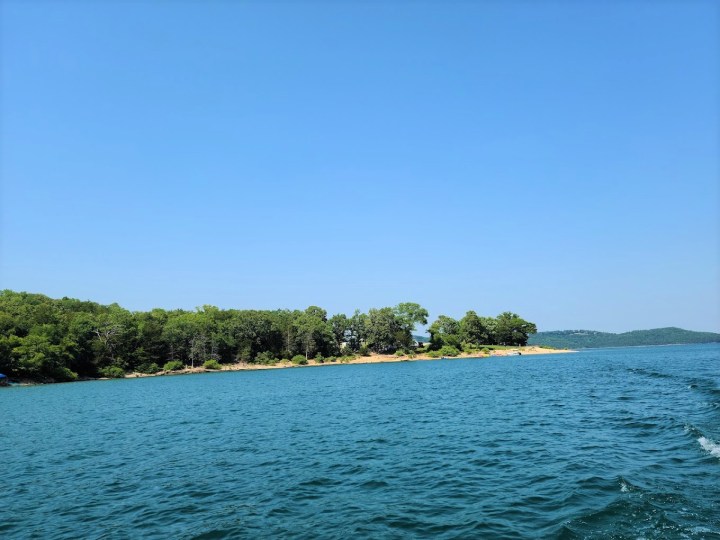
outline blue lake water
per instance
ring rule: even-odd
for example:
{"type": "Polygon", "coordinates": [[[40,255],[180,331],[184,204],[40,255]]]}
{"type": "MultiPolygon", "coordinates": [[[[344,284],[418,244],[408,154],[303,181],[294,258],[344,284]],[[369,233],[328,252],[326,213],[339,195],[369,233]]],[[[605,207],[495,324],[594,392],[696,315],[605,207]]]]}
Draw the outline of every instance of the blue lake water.
{"type": "Polygon", "coordinates": [[[3,481],[0,490],[0,538],[349,538],[479,538],[720,538],[720,345],[592,350],[575,354],[320,367],[149,378],[9,388],[0,390],[0,461],[3,481]]]}

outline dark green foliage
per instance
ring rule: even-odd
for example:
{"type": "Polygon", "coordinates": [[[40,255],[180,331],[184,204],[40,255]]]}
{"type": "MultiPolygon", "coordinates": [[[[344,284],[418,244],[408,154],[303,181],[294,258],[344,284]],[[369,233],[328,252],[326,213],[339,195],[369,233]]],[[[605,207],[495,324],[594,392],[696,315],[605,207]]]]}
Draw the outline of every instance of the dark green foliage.
{"type": "Polygon", "coordinates": [[[464,317],[459,322],[459,334],[463,342],[476,345],[481,344],[490,344],[496,339],[495,332],[495,320],[485,317],[480,317],[473,311],[468,311],[464,317]]]}
{"type": "Polygon", "coordinates": [[[78,378],[78,374],[72,371],[66,367],[58,367],[51,373],[53,380],[60,382],[67,382],[76,381],[78,378]]]}
{"type": "Polygon", "coordinates": [[[455,357],[459,355],[460,354],[460,350],[459,350],[455,347],[450,345],[446,345],[442,347],[438,351],[441,356],[451,357],[455,357]]]}
{"type": "Polygon", "coordinates": [[[334,340],[333,347],[333,352],[339,352],[343,345],[348,339],[351,326],[351,321],[345,314],[336,314],[328,320],[332,331],[334,340]]]}
{"type": "Polygon", "coordinates": [[[529,322],[510,312],[504,312],[496,318],[479,317],[474,311],[470,311],[459,321],[441,314],[436,321],[429,327],[430,336],[430,348],[437,351],[446,345],[461,350],[471,352],[484,345],[494,345],[523,346],[527,344],[528,336],[536,332],[536,325],[529,322]]]}
{"type": "MultiPolygon", "coordinates": [[[[340,313],[329,318],[325,309],[312,305],[305,310],[224,310],[207,305],[192,311],[154,309],[148,312],[130,312],[116,304],[106,305],[66,298],[56,300],[40,294],[21,293],[5,290],[0,293],[0,372],[16,377],[44,381],[73,380],[78,377],[95,377],[109,373],[132,372],[157,373],[162,365],[166,371],[205,365],[209,361],[218,364],[240,362],[274,364],[281,358],[303,365],[313,357],[320,363],[336,361],[347,362],[355,355],[411,353],[418,336],[414,336],[415,326],[427,324],[428,312],[418,304],[408,303],[361,312],[357,311],[350,317],[340,313]]],[[[459,321],[442,315],[430,327],[429,349],[438,350],[445,346],[468,350],[487,344],[521,345],[535,326],[510,313],[503,314],[496,319],[479,317],[472,311],[459,321]]]]}
{"type": "Polygon", "coordinates": [[[695,332],[673,327],[648,330],[641,330],[618,334],[584,330],[572,330],[545,332],[541,332],[530,338],[529,343],[533,345],[544,345],[559,348],[567,348],[571,349],[613,347],[705,343],[720,342],[720,334],[708,332],[695,332]]]}
{"type": "Polygon", "coordinates": [[[297,337],[297,345],[304,355],[306,360],[316,354],[325,352],[326,354],[330,354],[330,345],[335,342],[335,335],[333,332],[332,323],[328,324],[326,311],[316,306],[310,306],[295,320],[295,333],[297,337]]]}
{"type": "Polygon", "coordinates": [[[407,333],[407,337],[403,329],[403,323],[392,308],[387,307],[379,309],[371,309],[368,313],[366,341],[368,346],[373,352],[380,353],[392,353],[400,347],[404,345],[405,338],[410,338],[411,334],[407,333]]]}
{"type": "Polygon", "coordinates": [[[175,360],[173,361],[166,362],[162,369],[165,371],[175,371],[183,369],[185,367],[183,363],[179,361],[175,360]]]}
{"type": "Polygon", "coordinates": [[[368,325],[368,315],[356,310],[353,315],[349,320],[348,328],[345,334],[345,339],[346,347],[349,351],[354,352],[358,351],[365,342],[367,337],[368,325]]]}
{"type": "Polygon", "coordinates": [[[153,362],[143,363],[137,367],[137,372],[145,374],[153,374],[157,373],[161,370],[157,363],[153,362]]]}
{"type": "Polygon", "coordinates": [[[212,359],[205,361],[203,365],[203,368],[211,370],[221,370],[222,368],[221,364],[216,360],[212,359]]]}
{"type": "Polygon", "coordinates": [[[121,378],[125,377],[125,373],[123,369],[117,366],[109,366],[100,369],[100,376],[108,378],[121,378]]]}
{"type": "Polygon", "coordinates": [[[272,365],[276,364],[278,360],[274,356],[271,352],[266,351],[259,353],[256,357],[254,362],[265,365],[272,365]]]}
{"type": "Polygon", "coordinates": [[[309,362],[308,361],[306,357],[302,355],[295,355],[291,360],[292,363],[296,365],[305,365],[309,362]]]}
{"type": "Polygon", "coordinates": [[[504,345],[526,345],[530,334],[535,334],[537,331],[535,324],[525,321],[516,314],[509,312],[504,312],[497,317],[495,327],[495,339],[496,343],[504,345]]]}
{"type": "Polygon", "coordinates": [[[345,340],[349,351],[357,352],[364,356],[371,352],[387,354],[400,350],[409,349],[413,344],[413,332],[416,324],[426,324],[428,314],[426,310],[416,303],[402,303],[393,308],[387,307],[376,309],[370,309],[367,315],[356,312],[347,322],[345,340]]]}
{"type": "Polygon", "coordinates": [[[210,359],[222,363],[244,362],[272,364],[279,358],[289,359],[298,354],[308,357],[338,355],[343,345],[351,346],[350,353],[365,342],[364,315],[358,313],[351,318],[339,314],[329,319],[323,309],[313,306],[304,311],[221,310],[212,306],[204,306],[193,311],[155,309],[149,312],[130,312],[115,304],[107,306],[65,298],[56,300],[40,294],[17,293],[7,290],[0,292],[0,372],[17,377],[44,381],[69,379],[71,371],[83,377],[97,377],[104,368],[116,367],[125,371],[153,372],[170,361],[177,368],[199,366],[210,359]]]}
{"type": "Polygon", "coordinates": [[[441,314],[436,321],[429,327],[430,337],[430,348],[437,350],[446,345],[449,345],[458,348],[461,346],[462,340],[460,336],[460,326],[458,321],[449,317],[441,314]]]}

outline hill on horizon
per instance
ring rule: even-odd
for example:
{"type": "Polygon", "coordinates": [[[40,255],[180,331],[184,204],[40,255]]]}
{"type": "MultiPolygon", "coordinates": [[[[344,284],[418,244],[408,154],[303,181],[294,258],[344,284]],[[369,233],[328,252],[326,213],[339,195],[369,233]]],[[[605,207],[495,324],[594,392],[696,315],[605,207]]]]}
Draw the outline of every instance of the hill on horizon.
{"type": "Polygon", "coordinates": [[[568,348],[572,349],[656,345],[687,344],[709,343],[720,342],[720,333],[690,331],[675,327],[669,327],[646,330],[637,330],[618,334],[588,330],[568,330],[539,332],[529,337],[528,345],[544,345],[559,348],[568,348]]]}

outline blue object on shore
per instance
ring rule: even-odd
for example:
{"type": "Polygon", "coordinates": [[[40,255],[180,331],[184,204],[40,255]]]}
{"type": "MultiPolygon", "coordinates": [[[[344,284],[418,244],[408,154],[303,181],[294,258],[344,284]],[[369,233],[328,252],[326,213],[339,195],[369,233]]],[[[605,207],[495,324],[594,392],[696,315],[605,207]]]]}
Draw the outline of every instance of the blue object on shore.
{"type": "Polygon", "coordinates": [[[0,373],[0,386],[5,386],[9,385],[9,380],[7,376],[3,374],[0,373]]]}

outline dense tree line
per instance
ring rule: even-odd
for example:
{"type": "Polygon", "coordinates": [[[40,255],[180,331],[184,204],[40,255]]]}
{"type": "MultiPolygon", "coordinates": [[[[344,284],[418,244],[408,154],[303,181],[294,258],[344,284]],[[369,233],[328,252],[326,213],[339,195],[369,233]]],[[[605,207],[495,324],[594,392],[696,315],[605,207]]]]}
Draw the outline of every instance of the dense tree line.
{"type": "Polygon", "coordinates": [[[478,316],[475,311],[468,311],[462,319],[457,320],[441,314],[429,328],[430,336],[430,348],[436,350],[442,350],[442,346],[470,352],[484,345],[526,345],[528,341],[528,336],[537,332],[536,325],[524,320],[512,312],[504,312],[495,318],[478,316]]]}
{"type": "MultiPolygon", "coordinates": [[[[366,313],[356,312],[351,316],[337,314],[329,317],[324,309],[312,305],[305,310],[223,310],[213,306],[204,306],[194,311],[153,309],[147,312],[131,312],[115,304],[107,305],[67,298],[53,299],[43,295],[5,290],[0,293],[0,372],[11,376],[42,380],[73,380],[78,377],[111,376],[133,371],[156,372],[167,366],[199,366],[205,364],[244,362],[269,363],[292,359],[298,362],[312,358],[332,358],[341,355],[411,351],[415,346],[412,333],[417,325],[427,325],[428,312],[416,303],[402,303],[397,306],[371,309],[366,313]]],[[[431,338],[430,349],[440,349],[444,346],[468,346],[493,343],[524,344],[535,327],[513,314],[505,313],[495,319],[480,317],[469,311],[461,321],[442,316],[430,326],[431,338]]]]}
{"type": "Polygon", "coordinates": [[[531,343],[559,348],[568,348],[572,349],[587,348],[644,346],[679,344],[720,343],[720,334],[711,332],[697,332],[673,327],[645,330],[638,330],[619,334],[586,330],[572,330],[541,332],[531,338],[531,343]]]}

